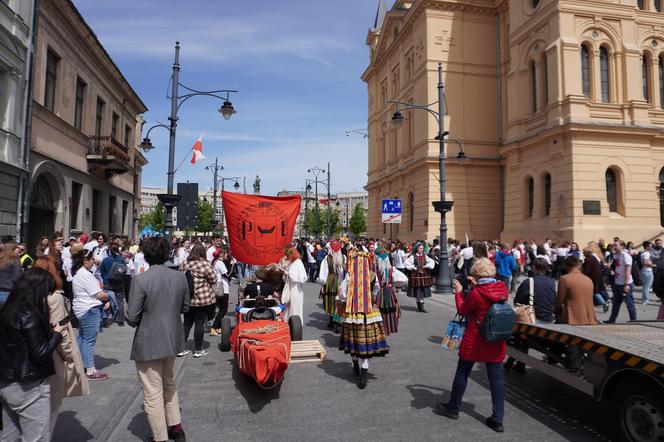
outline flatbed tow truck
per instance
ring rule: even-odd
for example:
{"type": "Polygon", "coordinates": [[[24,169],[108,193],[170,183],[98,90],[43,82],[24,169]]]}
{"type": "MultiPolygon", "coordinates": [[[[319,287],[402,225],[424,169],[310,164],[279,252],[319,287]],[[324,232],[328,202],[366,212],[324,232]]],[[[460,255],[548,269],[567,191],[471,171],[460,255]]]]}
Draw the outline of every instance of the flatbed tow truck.
{"type": "Polygon", "coordinates": [[[514,339],[508,343],[507,355],[600,401],[608,402],[615,436],[615,440],[664,442],[664,321],[633,321],[623,324],[603,324],[592,326],[575,326],[560,324],[532,324],[516,323],[514,329],[514,339]],[[544,354],[546,359],[523,352],[525,348],[544,354]]]}

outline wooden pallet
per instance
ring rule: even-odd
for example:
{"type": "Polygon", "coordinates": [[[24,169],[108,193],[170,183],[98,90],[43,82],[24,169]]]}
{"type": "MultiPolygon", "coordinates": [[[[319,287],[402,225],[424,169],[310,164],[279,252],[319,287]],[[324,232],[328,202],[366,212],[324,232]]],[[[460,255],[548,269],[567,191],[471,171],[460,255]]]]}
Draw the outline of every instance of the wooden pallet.
{"type": "Polygon", "coordinates": [[[320,362],[324,360],[326,356],[326,351],[318,340],[308,340],[306,341],[297,341],[291,342],[291,348],[290,363],[311,362],[320,362]]]}

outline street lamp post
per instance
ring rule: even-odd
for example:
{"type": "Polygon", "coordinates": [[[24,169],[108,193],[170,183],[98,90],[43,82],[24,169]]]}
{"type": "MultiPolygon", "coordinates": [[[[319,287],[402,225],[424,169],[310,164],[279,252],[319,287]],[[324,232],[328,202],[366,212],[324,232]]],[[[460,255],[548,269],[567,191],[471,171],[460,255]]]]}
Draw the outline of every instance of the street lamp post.
{"type": "Polygon", "coordinates": [[[439,268],[435,284],[438,291],[445,293],[452,293],[451,276],[449,266],[449,260],[447,248],[447,232],[446,213],[452,210],[453,201],[446,201],[445,190],[446,179],[445,172],[445,136],[449,134],[444,129],[444,87],[442,77],[442,63],[438,63],[438,99],[437,103],[422,105],[401,102],[396,100],[388,100],[388,102],[396,104],[396,110],[392,118],[393,123],[399,123],[403,122],[403,116],[399,109],[414,109],[424,110],[430,113],[437,119],[438,125],[438,134],[436,138],[439,142],[439,154],[438,158],[439,174],[439,187],[440,201],[433,202],[434,210],[440,214],[439,239],[440,249],[439,268]],[[430,108],[435,104],[439,105],[437,112],[430,108]]]}
{"type": "Polygon", "coordinates": [[[315,178],[312,180],[315,184],[315,197],[316,201],[315,206],[315,228],[314,232],[316,235],[320,233],[319,212],[318,185],[320,183],[327,186],[327,198],[328,202],[327,221],[327,227],[328,235],[331,235],[331,213],[330,200],[331,196],[330,191],[330,164],[328,161],[327,182],[319,180],[319,175],[326,173],[326,170],[316,166],[307,170],[308,173],[311,173],[315,178]]]}
{"type": "MultiPolygon", "coordinates": [[[[213,170],[213,177],[214,175],[213,182],[213,222],[216,229],[217,221],[217,202],[218,180],[218,172],[224,170],[223,166],[218,164],[218,157],[215,157],[215,162],[214,166],[210,167],[211,166],[206,166],[206,170],[213,170]]],[[[223,229],[222,234],[223,236],[223,229]]]]}
{"type": "Polygon", "coordinates": [[[308,214],[309,192],[310,192],[312,188],[310,182],[309,184],[309,180],[305,180],[305,218],[304,223],[305,235],[308,239],[308,229],[309,225],[308,220],[308,214]]]}
{"type": "MultiPolygon", "coordinates": [[[[218,182],[221,181],[221,189],[222,195],[225,190],[225,181],[235,181],[235,184],[233,186],[236,191],[238,191],[240,187],[239,181],[242,177],[215,177],[215,181],[214,188],[217,189],[218,187],[218,182]]],[[[222,196],[221,200],[222,215],[221,216],[221,231],[222,239],[224,236],[224,215],[223,211],[224,205],[224,200],[222,196]]],[[[215,193],[215,199],[216,197],[216,191],[215,193]]],[[[223,170],[223,167],[220,168],[223,170]]],[[[216,208],[215,213],[216,215],[216,208]]]]}
{"type": "Polygon", "coordinates": [[[175,50],[175,56],[172,71],[171,108],[171,112],[169,118],[170,126],[160,123],[151,127],[146,134],[146,136],[141,144],[141,148],[148,151],[154,147],[149,138],[149,134],[154,128],[159,127],[165,128],[169,130],[169,152],[167,177],[168,177],[166,194],[161,194],[157,196],[165,208],[165,215],[164,237],[170,242],[173,228],[172,217],[173,209],[181,197],[173,192],[173,184],[175,171],[174,164],[177,122],[178,118],[177,114],[181,105],[190,98],[203,95],[217,98],[223,101],[222,105],[218,110],[226,121],[236,112],[229,100],[230,93],[236,93],[236,90],[227,90],[227,89],[208,91],[201,91],[190,88],[184,85],[179,82],[179,75],[180,69],[179,58],[180,44],[176,41],[175,50]],[[188,92],[183,95],[179,95],[180,86],[188,92]],[[225,97],[220,95],[225,93],[225,97]]]}

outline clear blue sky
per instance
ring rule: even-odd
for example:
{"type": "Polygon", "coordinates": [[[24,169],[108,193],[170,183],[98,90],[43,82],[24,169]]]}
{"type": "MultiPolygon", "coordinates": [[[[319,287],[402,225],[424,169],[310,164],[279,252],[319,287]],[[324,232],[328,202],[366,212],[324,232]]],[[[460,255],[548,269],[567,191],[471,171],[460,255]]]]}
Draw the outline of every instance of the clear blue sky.
{"type": "MultiPolygon", "coordinates": [[[[212,173],[204,170],[219,156],[226,176],[247,176],[248,191],[256,175],[261,175],[264,193],[273,194],[282,189],[303,189],[307,169],[314,166],[325,168],[332,162],[332,192],[359,190],[366,184],[367,162],[367,140],[358,135],[346,136],[345,129],[366,128],[367,110],[366,85],[359,79],[368,63],[368,49],[365,44],[366,34],[375,17],[378,0],[254,0],[236,1],[190,0],[182,2],[171,0],[73,0],[81,13],[148,108],[146,129],[158,120],[167,124],[170,107],[166,94],[172,66],[175,40],[181,41],[181,83],[199,90],[224,89],[240,90],[231,99],[238,113],[227,122],[215,111],[221,103],[213,98],[195,97],[181,106],[177,137],[176,165],[203,131],[204,161],[195,165],[189,163],[189,156],[176,175],[175,182],[198,182],[201,190],[212,186],[212,173]]],[[[167,131],[155,128],[150,137],[156,148],[146,155],[150,162],[144,170],[143,185],[165,186],[168,151],[167,131]]]]}

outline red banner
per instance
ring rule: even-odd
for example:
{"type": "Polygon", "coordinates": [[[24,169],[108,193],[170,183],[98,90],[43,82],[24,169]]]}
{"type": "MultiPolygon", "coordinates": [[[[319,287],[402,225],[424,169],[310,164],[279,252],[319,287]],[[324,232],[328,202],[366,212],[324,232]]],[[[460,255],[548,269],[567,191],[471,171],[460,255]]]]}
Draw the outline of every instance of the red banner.
{"type": "Polygon", "coordinates": [[[222,198],[224,211],[232,254],[240,262],[256,265],[265,265],[278,262],[283,255],[287,245],[291,243],[296,222],[300,209],[301,196],[276,197],[222,192],[222,198]]]}

